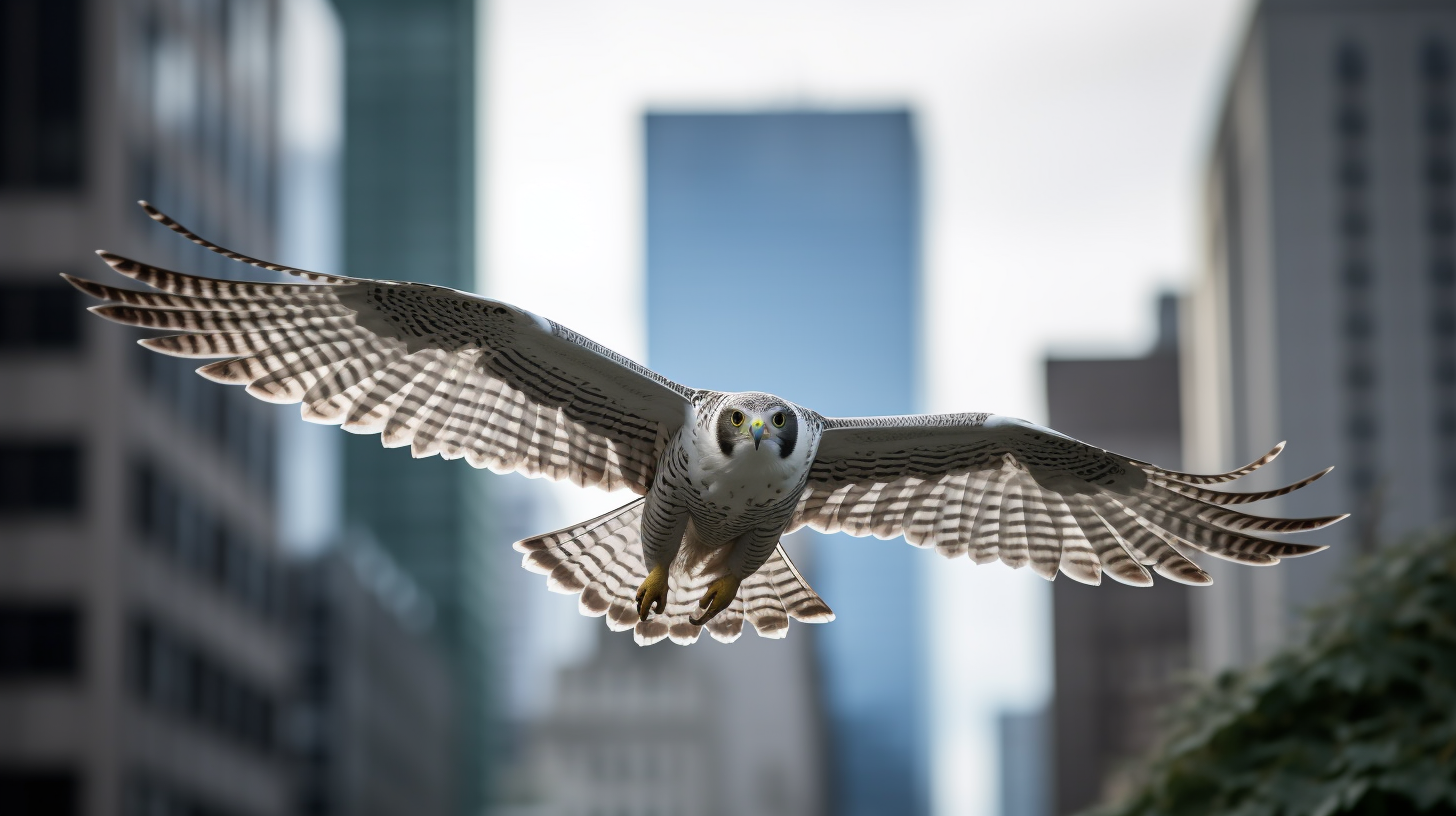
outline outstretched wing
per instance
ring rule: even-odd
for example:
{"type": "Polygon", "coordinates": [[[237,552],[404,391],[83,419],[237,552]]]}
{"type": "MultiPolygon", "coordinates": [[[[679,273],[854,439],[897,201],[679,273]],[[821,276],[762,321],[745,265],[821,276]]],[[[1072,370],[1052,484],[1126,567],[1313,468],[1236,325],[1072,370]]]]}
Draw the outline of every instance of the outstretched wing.
{"type": "Polygon", "coordinates": [[[1228,507],[1286,494],[1321,478],[1327,470],[1284,488],[1254,493],[1224,493],[1199,486],[1236,480],[1269,462],[1282,450],[1282,444],[1257,461],[1229,473],[1206,476],[1174,472],[1103,450],[1031,423],[986,413],[825,420],[823,437],[792,526],[883,538],[903,535],[914,546],[933,547],[948,557],[967,555],[980,564],[998,559],[1012,567],[1027,565],[1050,580],[1059,570],[1084,583],[1098,584],[1104,571],[1123,583],[1148,586],[1152,581],[1147,568],[1181,583],[1206,584],[1212,579],[1186,556],[1192,549],[1242,563],[1267,564],[1324,549],[1320,546],[1281,542],[1249,534],[1315,530],[1344,518],[1277,519],[1247,515],[1228,507]]]}
{"type": "Polygon", "coordinates": [[[249,394],[273,403],[302,403],[303,418],[360,433],[380,433],[385,447],[410,446],[415,457],[465,458],[474,466],[612,489],[627,487],[642,495],[648,490],[661,447],[690,414],[693,392],[555,323],[507,304],[439,286],[323,275],[263,262],[205,241],[143,202],[150,217],[206,248],[247,264],[303,277],[314,285],[222,281],[163,270],[107,252],[97,253],[117,272],[153,287],[154,292],[119,289],[65,275],[80,290],[110,303],[90,309],[114,322],[186,333],[141,339],[145,347],[174,356],[224,359],[197,369],[204,377],[223,383],[246,384],[249,394]]]}

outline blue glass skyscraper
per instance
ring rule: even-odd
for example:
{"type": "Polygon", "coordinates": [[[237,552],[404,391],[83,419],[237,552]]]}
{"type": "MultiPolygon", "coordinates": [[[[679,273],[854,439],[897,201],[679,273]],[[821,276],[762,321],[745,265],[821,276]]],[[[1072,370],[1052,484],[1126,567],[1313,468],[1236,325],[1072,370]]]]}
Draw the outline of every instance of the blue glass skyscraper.
{"type": "MultiPolygon", "coordinates": [[[[906,111],[817,113],[649,114],[646,119],[648,328],[650,365],[670,378],[700,388],[770,391],[830,416],[897,414],[914,410],[919,259],[919,168],[912,119],[906,111]]],[[[817,631],[831,754],[833,812],[844,816],[924,813],[927,806],[927,740],[922,704],[925,671],[917,556],[906,544],[834,535],[818,541],[810,579],[839,618],[817,631]]]]}

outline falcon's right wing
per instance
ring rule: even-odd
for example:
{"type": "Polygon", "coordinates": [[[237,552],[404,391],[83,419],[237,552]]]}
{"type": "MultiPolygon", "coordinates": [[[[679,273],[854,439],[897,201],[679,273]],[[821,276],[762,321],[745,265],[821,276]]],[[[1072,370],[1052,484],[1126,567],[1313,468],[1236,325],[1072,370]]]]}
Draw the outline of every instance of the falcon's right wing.
{"type": "Polygon", "coordinates": [[[549,320],[504,303],[437,286],[322,275],[259,261],[207,242],[143,202],[150,217],[195,242],[235,260],[318,282],[314,284],[231,282],[171,272],[105,252],[98,253],[114,270],[160,291],[119,289],[64,275],[79,290],[110,303],[91,308],[101,316],[127,325],[187,332],[140,340],[145,347],[174,356],[225,359],[199,368],[199,373],[218,382],[247,385],[248,392],[268,402],[301,403],[304,418],[359,433],[381,433],[385,447],[410,446],[415,457],[466,458],[472,465],[613,490],[624,486],[639,494],[647,493],[662,446],[690,415],[693,392],[549,320]]]}
{"type": "Polygon", "coordinates": [[[1027,564],[1050,580],[1059,570],[1081,582],[1097,584],[1104,570],[1125,584],[1151,584],[1147,568],[1181,583],[1206,584],[1212,579],[1186,556],[1193,549],[1247,564],[1266,564],[1324,549],[1320,546],[1281,542],[1248,534],[1315,530],[1341,520],[1344,515],[1305,519],[1276,519],[1245,514],[1227,507],[1281,496],[1317,480],[1327,470],[1285,487],[1256,493],[1225,493],[1199,486],[1232,481],[1272,461],[1283,445],[1244,468],[1220,475],[1182,474],[1115,454],[1021,420],[984,413],[825,420],[825,430],[791,529],[807,525],[822,531],[889,538],[903,534],[912,545],[935,548],[948,557],[968,555],[977,562],[999,560],[1014,568],[1027,564]]]}

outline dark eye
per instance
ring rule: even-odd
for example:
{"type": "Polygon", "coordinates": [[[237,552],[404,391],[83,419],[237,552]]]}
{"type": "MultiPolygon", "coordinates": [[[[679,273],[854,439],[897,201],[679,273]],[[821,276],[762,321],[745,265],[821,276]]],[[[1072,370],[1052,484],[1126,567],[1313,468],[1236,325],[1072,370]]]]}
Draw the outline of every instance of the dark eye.
{"type": "Polygon", "coordinates": [[[773,425],[778,428],[784,427],[786,421],[785,416],[781,411],[773,415],[772,420],[773,425]]]}
{"type": "Polygon", "coordinates": [[[735,427],[740,427],[743,423],[745,418],[742,412],[736,410],[731,413],[730,420],[731,424],[735,427]]]}

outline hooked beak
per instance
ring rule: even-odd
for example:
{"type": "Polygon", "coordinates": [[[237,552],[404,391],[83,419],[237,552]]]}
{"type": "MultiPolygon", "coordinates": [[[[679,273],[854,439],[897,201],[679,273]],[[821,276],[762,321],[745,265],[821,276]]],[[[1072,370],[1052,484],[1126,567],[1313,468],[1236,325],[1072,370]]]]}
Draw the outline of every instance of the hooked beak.
{"type": "Polygon", "coordinates": [[[755,449],[758,449],[766,430],[763,420],[760,418],[755,418],[750,425],[751,433],[755,443],[755,449]]]}

